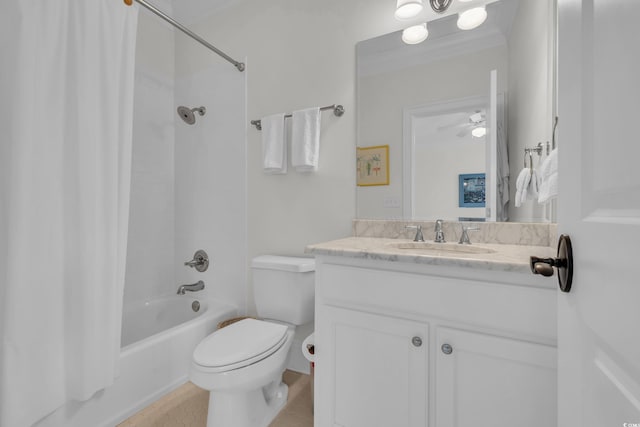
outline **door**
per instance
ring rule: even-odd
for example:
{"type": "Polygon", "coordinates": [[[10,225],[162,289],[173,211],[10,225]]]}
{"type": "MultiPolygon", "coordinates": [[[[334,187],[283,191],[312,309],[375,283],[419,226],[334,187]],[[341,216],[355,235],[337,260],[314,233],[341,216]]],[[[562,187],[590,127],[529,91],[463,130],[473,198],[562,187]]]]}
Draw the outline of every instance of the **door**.
{"type": "Polygon", "coordinates": [[[558,393],[559,427],[640,426],[640,277],[638,268],[640,249],[640,182],[638,178],[640,157],[640,139],[637,126],[640,115],[640,57],[638,53],[640,5],[639,0],[558,0],[558,108],[559,188],[558,219],[560,232],[572,236],[575,268],[571,293],[558,293],[559,384],[558,393]]]}
{"type": "Polygon", "coordinates": [[[480,426],[503,427],[550,427],[556,424],[556,376],[557,354],[555,347],[474,332],[440,327],[436,331],[435,407],[436,427],[471,427],[480,426]]]}
{"type": "Polygon", "coordinates": [[[489,105],[487,111],[485,124],[487,131],[485,141],[486,152],[485,189],[486,221],[490,221],[495,222],[498,215],[498,203],[497,186],[498,182],[497,163],[498,158],[497,153],[498,129],[497,123],[498,119],[498,104],[497,81],[497,70],[490,71],[490,78],[489,105]]]}
{"type": "Polygon", "coordinates": [[[331,396],[323,396],[331,400],[331,421],[327,425],[346,427],[427,427],[428,328],[426,324],[413,321],[327,306],[325,310],[326,318],[331,319],[331,325],[326,325],[325,329],[331,332],[326,353],[335,355],[324,359],[325,368],[330,374],[325,376],[331,396]]]}

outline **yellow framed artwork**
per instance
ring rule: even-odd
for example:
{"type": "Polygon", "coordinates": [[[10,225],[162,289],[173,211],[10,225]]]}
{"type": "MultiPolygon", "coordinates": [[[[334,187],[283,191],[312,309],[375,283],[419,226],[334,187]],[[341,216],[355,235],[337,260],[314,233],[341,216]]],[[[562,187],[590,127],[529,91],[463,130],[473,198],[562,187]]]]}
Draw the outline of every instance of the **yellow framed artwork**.
{"type": "Polygon", "coordinates": [[[357,147],[357,186],[366,186],[389,185],[389,165],[388,161],[389,155],[389,145],[381,145],[383,146],[361,147],[357,147]]]}

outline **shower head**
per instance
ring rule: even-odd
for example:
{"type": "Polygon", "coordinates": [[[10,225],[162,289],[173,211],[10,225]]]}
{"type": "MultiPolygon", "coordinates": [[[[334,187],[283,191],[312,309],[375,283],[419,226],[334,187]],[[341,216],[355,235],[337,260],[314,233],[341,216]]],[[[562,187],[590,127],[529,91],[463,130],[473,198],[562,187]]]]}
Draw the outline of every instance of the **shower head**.
{"type": "Polygon", "coordinates": [[[206,108],[203,106],[191,109],[187,107],[183,106],[178,106],[177,111],[178,115],[182,118],[185,123],[192,125],[195,123],[196,119],[194,112],[198,112],[201,117],[206,113],[206,108]]]}

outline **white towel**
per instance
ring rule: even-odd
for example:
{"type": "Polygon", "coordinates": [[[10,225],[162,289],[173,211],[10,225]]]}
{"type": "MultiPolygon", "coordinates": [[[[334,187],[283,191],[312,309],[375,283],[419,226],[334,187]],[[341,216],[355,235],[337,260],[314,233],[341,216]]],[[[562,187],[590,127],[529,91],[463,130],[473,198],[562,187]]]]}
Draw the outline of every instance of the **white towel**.
{"type": "Polygon", "coordinates": [[[524,167],[519,174],[516,183],[515,207],[520,207],[525,201],[537,199],[540,186],[540,178],[537,170],[524,167]]]}
{"type": "Polygon", "coordinates": [[[318,166],[321,116],[319,107],[305,109],[292,112],[292,133],[291,137],[292,151],[292,166],[299,172],[312,172],[317,170],[318,166]]]}
{"type": "Polygon", "coordinates": [[[538,203],[545,203],[557,196],[558,192],[558,160],[557,147],[549,155],[545,160],[540,168],[541,181],[540,190],[538,196],[538,203]]]}
{"type": "Polygon", "coordinates": [[[280,113],[261,118],[262,134],[263,169],[265,174],[286,174],[287,170],[287,152],[285,138],[284,113],[280,113]]]}
{"type": "Polygon", "coordinates": [[[517,178],[516,185],[515,203],[515,207],[520,207],[526,199],[527,194],[527,190],[529,186],[531,177],[531,173],[530,169],[525,167],[526,168],[522,169],[517,178]]]}

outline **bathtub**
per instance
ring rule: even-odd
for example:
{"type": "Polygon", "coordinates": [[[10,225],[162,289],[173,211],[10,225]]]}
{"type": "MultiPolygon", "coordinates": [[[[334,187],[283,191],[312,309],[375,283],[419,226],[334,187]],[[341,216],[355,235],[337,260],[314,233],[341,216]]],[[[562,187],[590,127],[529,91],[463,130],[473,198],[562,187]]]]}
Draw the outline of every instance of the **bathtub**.
{"type": "Polygon", "coordinates": [[[99,392],[86,402],[70,402],[36,424],[37,427],[84,427],[88,426],[103,427],[114,426],[187,381],[189,365],[194,348],[206,336],[215,330],[217,324],[221,321],[237,315],[237,308],[214,300],[201,299],[190,296],[177,295],[154,299],[132,306],[125,307],[123,317],[122,346],[119,367],[119,375],[112,386],[99,392]],[[191,306],[197,301],[199,308],[196,313],[191,306]]]}

